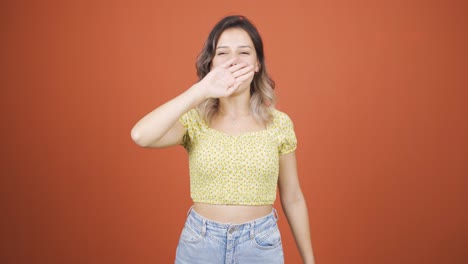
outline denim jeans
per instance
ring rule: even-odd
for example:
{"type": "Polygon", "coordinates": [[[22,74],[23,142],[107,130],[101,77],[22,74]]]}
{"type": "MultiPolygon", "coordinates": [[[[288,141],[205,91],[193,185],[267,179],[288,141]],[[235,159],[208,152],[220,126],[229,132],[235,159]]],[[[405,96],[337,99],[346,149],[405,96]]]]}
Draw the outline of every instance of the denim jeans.
{"type": "Polygon", "coordinates": [[[176,253],[175,264],[255,264],[259,263],[278,264],[284,264],[284,259],[281,238],[277,223],[277,213],[274,208],[271,213],[264,217],[242,224],[237,224],[221,223],[209,220],[203,217],[197,213],[191,208],[181,234],[176,253]]]}

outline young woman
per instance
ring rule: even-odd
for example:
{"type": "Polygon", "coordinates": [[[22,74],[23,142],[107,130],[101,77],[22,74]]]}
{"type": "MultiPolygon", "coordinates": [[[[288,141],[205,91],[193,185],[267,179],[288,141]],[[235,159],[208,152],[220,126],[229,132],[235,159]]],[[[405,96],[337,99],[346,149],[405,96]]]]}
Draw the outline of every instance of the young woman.
{"type": "Polygon", "coordinates": [[[291,119],[284,113],[274,108],[274,82],[268,75],[265,64],[262,39],[253,24],[244,16],[229,16],[218,22],[209,35],[196,63],[199,81],[180,95],[160,106],[142,118],[131,130],[132,139],[140,146],[158,148],[181,145],[187,150],[189,157],[191,197],[194,203],[189,213],[177,247],[175,263],[179,264],[210,263],[284,263],[283,251],[277,223],[278,217],[273,206],[278,185],[281,203],[304,263],[315,263],[310,236],[307,207],[298,180],[295,155],[296,139],[291,119]]]}

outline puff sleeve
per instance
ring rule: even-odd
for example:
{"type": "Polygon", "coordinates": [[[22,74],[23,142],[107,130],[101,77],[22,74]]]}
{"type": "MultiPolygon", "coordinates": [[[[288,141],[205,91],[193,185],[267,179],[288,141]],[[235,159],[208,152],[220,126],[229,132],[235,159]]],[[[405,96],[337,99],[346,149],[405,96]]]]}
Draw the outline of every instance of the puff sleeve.
{"type": "Polygon", "coordinates": [[[196,127],[199,125],[199,115],[197,110],[196,109],[192,109],[187,112],[180,117],[179,120],[186,130],[181,143],[180,143],[186,150],[190,152],[192,146],[195,139],[195,131],[197,131],[196,127]]]}
{"type": "Polygon", "coordinates": [[[279,118],[278,129],[278,139],[279,143],[278,150],[279,155],[284,155],[292,152],[296,149],[297,145],[297,139],[295,134],[294,127],[293,123],[289,116],[283,113],[282,113],[279,118]]]}

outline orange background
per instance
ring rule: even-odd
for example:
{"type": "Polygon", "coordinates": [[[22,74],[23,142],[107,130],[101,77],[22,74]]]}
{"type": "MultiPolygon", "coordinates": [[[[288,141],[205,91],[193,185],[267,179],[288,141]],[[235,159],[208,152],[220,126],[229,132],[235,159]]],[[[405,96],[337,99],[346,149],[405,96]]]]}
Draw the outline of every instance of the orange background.
{"type": "MultiPolygon", "coordinates": [[[[254,22],[263,36],[268,68],[277,84],[278,108],[290,115],[294,122],[299,143],[297,151],[299,175],[309,208],[313,246],[318,264],[353,263],[468,263],[467,177],[468,173],[467,70],[468,26],[466,1],[363,1],[331,0],[305,1],[109,1],[11,1],[1,2],[1,147],[1,263],[172,263],[178,239],[190,204],[187,156],[183,148],[159,149],[141,149],[130,140],[130,129],[143,115],[182,92],[195,82],[195,59],[213,25],[225,15],[244,14],[254,22]]],[[[280,209],[280,222],[287,264],[301,262],[284,215],[280,209]]]]}

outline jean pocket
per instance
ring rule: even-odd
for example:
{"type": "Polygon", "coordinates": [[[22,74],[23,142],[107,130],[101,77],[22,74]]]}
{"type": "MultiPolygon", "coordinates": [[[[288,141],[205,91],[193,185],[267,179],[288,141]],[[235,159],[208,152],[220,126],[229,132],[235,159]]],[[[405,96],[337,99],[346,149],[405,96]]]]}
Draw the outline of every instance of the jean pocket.
{"type": "Polygon", "coordinates": [[[262,249],[272,249],[276,248],[282,244],[281,240],[281,236],[277,225],[275,223],[275,225],[268,229],[254,236],[254,240],[253,238],[252,241],[255,247],[262,249]]]}
{"type": "Polygon", "coordinates": [[[193,228],[187,225],[183,228],[180,239],[181,238],[184,241],[191,244],[195,244],[201,241],[203,236],[200,230],[193,229],[193,228]]]}

